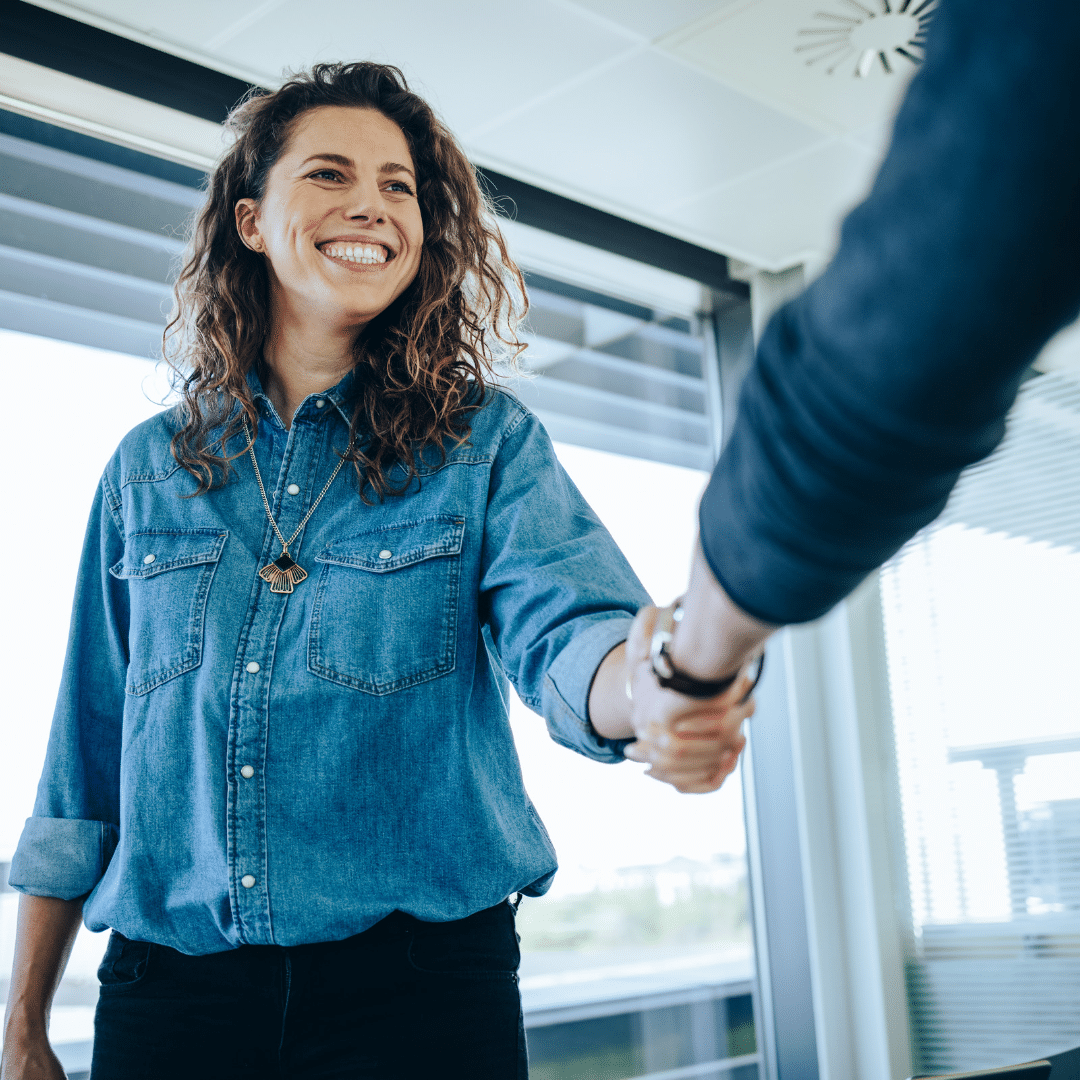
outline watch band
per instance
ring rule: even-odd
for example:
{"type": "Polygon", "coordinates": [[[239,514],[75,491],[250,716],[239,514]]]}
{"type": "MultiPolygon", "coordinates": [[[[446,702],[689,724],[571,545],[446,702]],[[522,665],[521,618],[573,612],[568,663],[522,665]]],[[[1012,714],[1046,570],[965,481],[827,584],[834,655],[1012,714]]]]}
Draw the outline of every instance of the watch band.
{"type": "MultiPolygon", "coordinates": [[[[701,680],[676,668],[668,650],[676,626],[682,619],[682,602],[681,598],[668,607],[661,609],[651,641],[650,656],[653,671],[659,686],[699,700],[719,696],[736,682],[742,672],[742,667],[733,674],[716,680],[701,680]]],[[[749,698],[761,677],[764,665],[764,650],[758,655],[752,685],[743,700],[749,698]]]]}

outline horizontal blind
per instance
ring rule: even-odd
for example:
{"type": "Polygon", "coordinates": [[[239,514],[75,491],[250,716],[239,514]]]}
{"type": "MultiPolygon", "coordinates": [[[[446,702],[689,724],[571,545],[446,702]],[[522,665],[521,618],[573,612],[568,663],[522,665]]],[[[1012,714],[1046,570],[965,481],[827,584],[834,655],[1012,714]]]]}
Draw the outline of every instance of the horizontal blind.
{"type": "Polygon", "coordinates": [[[1080,681],[1080,374],[1060,373],[1033,378],[1022,388],[1002,444],[988,460],[966,471],[941,517],[904,547],[882,572],[882,592],[913,929],[909,987],[917,1067],[928,1072],[972,1069],[1028,1060],[1080,1045],[1080,681]]]}
{"type": "Polygon", "coordinates": [[[530,313],[522,338],[529,344],[523,360],[535,377],[515,380],[511,388],[536,413],[555,440],[706,471],[712,464],[710,402],[705,369],[711,355],[703,321],[568,285],[549,278],[527,273],[530,313]]]}
{"type": "Polygon", "coordinates": [[[160,355],[161,337],[172,301],[171,274],[183,248],[184,223],[203,198],[198,189],[12,135],[0,133],[0,327],[150,358],[160,355]]]}

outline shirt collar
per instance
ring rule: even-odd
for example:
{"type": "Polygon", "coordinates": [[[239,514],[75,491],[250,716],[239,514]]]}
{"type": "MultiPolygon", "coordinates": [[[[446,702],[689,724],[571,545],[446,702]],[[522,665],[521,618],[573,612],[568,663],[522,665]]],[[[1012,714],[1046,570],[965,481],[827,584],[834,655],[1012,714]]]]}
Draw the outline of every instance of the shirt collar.
{"type": "MultiPolygon", "coordinates": [[[[330,412],[326,405],[332,405],[347,426],[351,420],[348,402],[356,378],[354,370],[350,370],[336,385],[320,393],[308,395],[298,408],[294,418],[317,418],[330,412]]],[[[245,376],[254,401],[262,406],[261,413],[283,428],[285,427],[264,388],[255,366],[245,376]]]]}

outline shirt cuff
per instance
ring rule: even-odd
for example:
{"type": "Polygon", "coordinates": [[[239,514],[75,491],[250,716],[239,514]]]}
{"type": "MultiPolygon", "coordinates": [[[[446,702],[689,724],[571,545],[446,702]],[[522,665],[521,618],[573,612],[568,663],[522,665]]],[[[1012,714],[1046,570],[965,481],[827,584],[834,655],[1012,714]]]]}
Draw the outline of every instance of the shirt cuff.
{"type": "Polygon", "coordinates": [[[105,872],[117,844],[118,828],[111,823],[92,820],[32,817],[27,820],[10,867],[9,885],[23,894],[73,900],[91,892],[105,872]]]}
{"type": "Polygon", "coordinates": [[[633,619],[621,616],[599,618],[580,632],[564,647],[548,670],[543,683],[541,705],[551,738],[559,744],[600,762],[616,763],[624,760],[623,749],[634,739],[609,739],[599,735],[588,720],[588,697],[596,670],[606,655],[628,637],[633,619]]]}

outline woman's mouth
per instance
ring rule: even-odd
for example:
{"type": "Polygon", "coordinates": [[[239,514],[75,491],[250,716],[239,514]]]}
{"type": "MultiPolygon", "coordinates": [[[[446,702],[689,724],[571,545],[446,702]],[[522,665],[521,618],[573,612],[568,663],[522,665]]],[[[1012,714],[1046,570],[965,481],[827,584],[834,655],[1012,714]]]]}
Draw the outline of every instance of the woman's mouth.
{"type": "Polygon", "coordinates": [[[376,266],[384,264],[393,258],[393,254],[387,247],[377,244],[362,244],[338,242],[334,241],[319,248],[322,254],[335,261],[356,265],[369,266],[376,266]]]}

